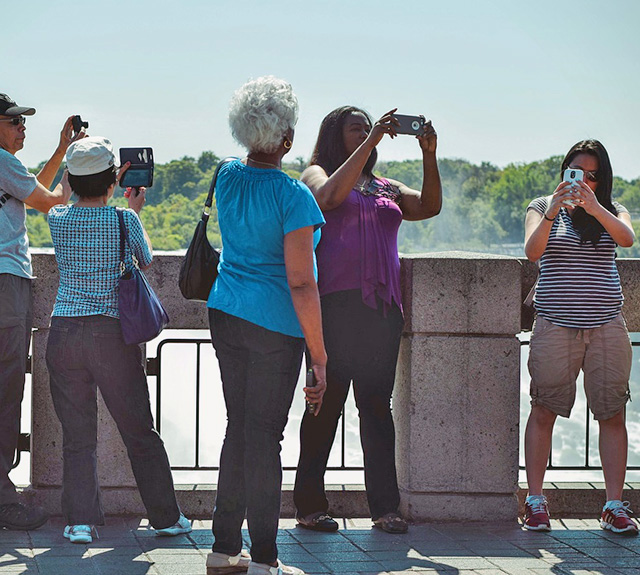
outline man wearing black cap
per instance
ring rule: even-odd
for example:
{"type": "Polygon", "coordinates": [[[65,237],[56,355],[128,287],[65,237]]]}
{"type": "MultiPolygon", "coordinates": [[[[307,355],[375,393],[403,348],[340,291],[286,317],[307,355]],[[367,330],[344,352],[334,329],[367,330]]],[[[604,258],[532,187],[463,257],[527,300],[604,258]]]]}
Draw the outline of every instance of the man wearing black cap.
{"type": "Polygon", "coordinates": [[[70,143],[85,134],[80,134],[73,138],[72,116],[65,122],[56,151],[37,176],[30,173],[14,155],[24,146],[26,117],[35,114],[35,108],[19,106],[5,94],[0,94],[0,528],[28,530],[37,528],[47,521],[48,515],[40,508],[28,507],[19,502],[15,487],[7,475],[12,467],[20,427],[20,406],[23,395],[25,372],[32,325],[32,305],[31,288],[32,272],[26,228],[26,205],[45,213],[53,206],[67,202],[71,194],[71,190],[65,178],[53,191],[49,190],[70,143]]]}

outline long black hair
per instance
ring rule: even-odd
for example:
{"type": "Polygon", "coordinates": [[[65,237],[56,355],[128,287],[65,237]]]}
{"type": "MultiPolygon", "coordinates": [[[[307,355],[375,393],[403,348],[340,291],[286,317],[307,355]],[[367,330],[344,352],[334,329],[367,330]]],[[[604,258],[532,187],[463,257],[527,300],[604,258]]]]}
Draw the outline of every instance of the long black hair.
{"type": "MultiPolygon", "coordinates": [[[[597,140],[590,139],[580,141],[573,146],[566,155],[562,163],[560,174],[561,180],[565,169],[567,169],[575,157],[580,154],[588,154],[598,159],[597,182],[595,194],[600,204],[611,213],[617,216],[617,211],[612,203],[613,173],[609,156],[603,144],[597,140]]],[[[575,207],[572,216],[573,225],[580,235],[582,243],[591,242],[596,247],[605,228],[594,217],[590,215],[581,207],[575,207]]]]}
{"type": "MultiPolygon", "coordinates": [[[[346,120],[350,114],[362,114],[366,119],[371,129],[373,123],[368,113],[362,109],[352,106],[343,106],[332,111],[324,118],[321,124],[316,144],[309,165],[320,165],[330,177],[349,157],[344,144],[344,136],[343,131],[346,120]]],[[[363,169],[363,173],[372,177],[372,172],[377,160],[377,151],[374,147],[363,169]]]]}

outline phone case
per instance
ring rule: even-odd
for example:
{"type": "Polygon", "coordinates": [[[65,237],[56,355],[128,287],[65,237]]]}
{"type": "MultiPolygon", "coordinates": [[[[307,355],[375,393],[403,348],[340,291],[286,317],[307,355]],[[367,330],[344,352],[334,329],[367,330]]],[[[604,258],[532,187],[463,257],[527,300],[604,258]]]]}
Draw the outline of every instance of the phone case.
{"type": "MultiPolygon", "coordinates": [[[[315,377],[314,373],[312,369],[308,369],[306,375],[306,387],[315,387],[316,385],[315,377]]],[[[315,414],[315,405],[313,404],[307,403],[307,409],[310,414],[315,414]]]]}
{"type": "MultiPolygon", "coordinates": [[[[574,182],[583,180],[584,176],[583,170],[571,168],[566,168],[563,174],[563,181],[568,182],[574,182]]],[[[571,199],[565,199],[562,203],[569,206],[573,207],[577,205],[577,203],[571,199]]]]}
{"type": "Polygon", "coordinates": [[[584,173],[582,169],[566,168],[563,174],[563,181],[569,182],[582,181],[584,178],[584,173]]]}
{"type": "Polygon", "coordinates": [[[120,164],[124,165],[127,161],[132,163],[120,181],[120,187],[126,188],[129,187],[151,187],[153,183],[153,173],[154,169],[153,150],[149,147],[142,147],[138,148],[120,148],[119,152],[120,156],[120,164]]]}
{"type": "Polygon", "coordinates": [[[419,135],[423,133],[426,121],[424,116],[421,115],[417,116],[394,114],[393,117],[398,121],[400,125],[395,127],[395,129],[398,134],[419,135]]]}
{"type": "Polygon", "coordinates": [[[140,165],[141,166],[153,165],[153,149],[150,147],[140,147],[136,148],[120,148],[119,150],[121,165],[127,162],[131,162],[132,166],[140,165]]]}

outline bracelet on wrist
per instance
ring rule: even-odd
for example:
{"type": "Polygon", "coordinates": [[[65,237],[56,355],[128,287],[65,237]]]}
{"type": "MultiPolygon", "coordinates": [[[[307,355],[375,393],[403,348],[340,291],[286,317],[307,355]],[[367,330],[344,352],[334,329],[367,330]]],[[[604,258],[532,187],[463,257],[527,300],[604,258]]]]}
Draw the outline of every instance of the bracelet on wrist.
{"type": "Polygon", "coordinates": [[[555,221],[555,217],[553,218],[549,218],[545,212],[543,215],[544,219],[551,222],[555,221]]]}

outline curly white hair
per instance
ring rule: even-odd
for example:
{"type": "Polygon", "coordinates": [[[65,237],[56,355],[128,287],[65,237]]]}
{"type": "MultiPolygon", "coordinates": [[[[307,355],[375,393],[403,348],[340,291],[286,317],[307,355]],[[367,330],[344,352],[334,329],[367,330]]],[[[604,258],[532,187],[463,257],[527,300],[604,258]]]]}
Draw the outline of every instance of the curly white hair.
{"type": "Polygon", "coordinates": [[[229,123],[234,139],[249,151],[272,153],[276,151],[281,143],[287,131],[294,128],[298,118],[298,101],[289,83],[273,76],[264,76],[248,82],[236,91],[230,103],[229,118],[229,123]]]}

